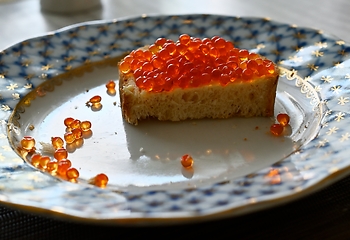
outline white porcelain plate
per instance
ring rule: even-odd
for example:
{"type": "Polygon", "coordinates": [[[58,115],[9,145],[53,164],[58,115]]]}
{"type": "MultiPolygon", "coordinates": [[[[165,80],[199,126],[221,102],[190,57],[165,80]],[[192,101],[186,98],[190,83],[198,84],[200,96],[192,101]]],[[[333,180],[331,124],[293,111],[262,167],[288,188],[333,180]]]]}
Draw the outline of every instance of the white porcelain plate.
{"type": "Polygon", "coordinates": [[[349,151],[349,96],[350,80],[349,46],[341,40],[330,37],[317,30],[299,27],[258,18],[242,18],[214,15],[182,15],[178,16],[147,16],[85,23],[72,26],[16,44],[0,53],[0,201],[4,204],[34,212],[99,223],[132,224],[161,224],[236,216],[296,199],[323,187],[346,175],[350,166],[349,151]],[[118,93],[109,93],[104,85],[111,79],[118,85],[118,71],[116,63],[125,53],[163,37],[175,40],[183,33],[202,38],[217,35],[233,42],[238,48],[246,48],[269,58],[280,65],[281,73],[276,97],[275,116],[283,111],[291,116],[290,126],[282,137],[274,137],[269,132],[269,128],[275,118],[236,118],[221,120],[204,120],[173,122],[163,122],[152,120],[141,121],[138,126],[133,126],[122,120],[118,93]],[[67,117],[91,121],[93,134],[84,137],[82,145],[67,146],[73,166],[79,170],[80,176],[77,183],[68,182],[34,167],[22,157],[17,148],[23,136],[35,137],[37,150],[44,154],[52,136],[63,136],[65,129],[63,122],[67,117]],[[93,186],[87,182],[98,173],[105,173],[109,178],[109,185],[104,189],[93,186]],[[193,169],[184,169],[179,162],[183,154],[190,154],[194,160],[193,169]],[[102,97],[102,108],[96,109],[86,106],[86,102],[96,94],[102,97]]]}

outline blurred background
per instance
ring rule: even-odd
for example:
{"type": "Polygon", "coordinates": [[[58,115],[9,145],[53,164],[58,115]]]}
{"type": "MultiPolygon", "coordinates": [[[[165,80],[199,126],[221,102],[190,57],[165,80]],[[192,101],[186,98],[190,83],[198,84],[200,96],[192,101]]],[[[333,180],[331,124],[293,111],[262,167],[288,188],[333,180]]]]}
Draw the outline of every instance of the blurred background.
{"type": "Polygon", "coordinates": [[[0,49],[3,49],[13,44],[23,40],[45,34],[47,32],[52,31],[76,23],[95,20],[108,20],[130,16],[137,16],[143,14],[181,14],[202,13],[241,16],[268,17],[274,20],[303,27],[309,27],[322,30],[327,33],[334,35],[346,41],[350,41],[350,28],[349,19],[350,1],[344,0],[320,0],[314,1],[296,0],[292,1],[286,0],[270,0],[266,1],[256,0],[174,0],[153,0],[149,1],[141,0],[100,0],[100,5],[92,4],[95,0],[53,0],[0,0],[0,49]],[[76,1],[80,2],[80,7],[85,10],[79,11],[74,3],[76,1]],[[46,9],[51,5],[51,12],[43,9],[41,7],[41,2],[46,9]],[[90,4],[92,7],[88,8],[90,4]]]}

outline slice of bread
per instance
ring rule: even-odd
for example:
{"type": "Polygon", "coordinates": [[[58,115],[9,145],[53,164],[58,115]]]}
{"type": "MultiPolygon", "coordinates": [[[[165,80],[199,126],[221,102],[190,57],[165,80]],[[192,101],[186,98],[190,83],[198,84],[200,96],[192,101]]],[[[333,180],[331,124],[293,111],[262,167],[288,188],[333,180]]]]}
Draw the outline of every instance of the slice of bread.
{"type": "MultiPolygon", "coordinates": [[[[225,84],[213,81],[203,85],[193,87],[189,86],[183,88],[174,86],[169,90],[157,91],[157,92],[145,90],[140,88],[137,83],[133,72],[127,72],[119,71],[119,89],[122,114],[123,118],[131,124],[137,125],[140,119],[154,118],[161,120],[177,121],[189,119],[243,117],[250,117],[259,116],[268,117],[273,116],[277,83],[278,83],[279,71],[277,66],[273,64],[273,70],[271,74],[267,74],[258,77],[254,75],[250,80],[238,78],[225,84]]],[[[255,58],[266,59],[262,56],[255,54],[255,58]]],[[[142,50],[150,48],[146,46],[142,50]]]]}

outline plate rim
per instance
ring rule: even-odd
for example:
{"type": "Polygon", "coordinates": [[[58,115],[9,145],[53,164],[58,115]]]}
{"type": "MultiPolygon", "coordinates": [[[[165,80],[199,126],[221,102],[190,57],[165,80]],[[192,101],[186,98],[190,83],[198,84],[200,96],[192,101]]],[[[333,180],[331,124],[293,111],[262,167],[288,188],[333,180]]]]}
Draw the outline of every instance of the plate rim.
{"type": "MultiPolygon", "coordinates": [[[[189,16],[203,16],[205,15],[211,17],[224,17],[246,19],[262,20],[265,18],[255,17],[240,17],[227,15],[209,14],[193,14],[195,15],[184,14],[176,15],[154,14],[142,15],[119,18],[111,20],[97,20],[79,23],[67,26],[54,31],[49,32],[45,34],[24,40],[14,44],[1,51],[0,53],[15,47],[15,46],[38,39],[57,34],[84,26],[95,26],[109,24],[118,21],[124,21],[149,17],[172,17],[176,16],[180,17],[189,16]]],[[[299,191],[282,197],[283,200],[277,200],[277,204],[286,202],[305,196],[334,182],[347,175],[350,168],[349,165],[342,168],[337,171],[333,172],[312,184],[308,185],[299,191]]],[[[269,203],[276,200],[277,198],[273,199],[261,200],[254,203],[240,206],[247,208],[241,212],[242,214],[258,210],[262,208],[273,207],[269,203]]],[[[228,212],[227,216],[236,216],[236,210],[241,207],[232,207],[225,211],[213,213],[220,218],[224,216],[226,211],[228,212]]],[[[214,216],[209,213],[203,215],[191,216],[185,217],[185,220],[199,220],[214,216]]],[[[107,219],[107,222],[117,220],[118,223],[128,222],[127,218],[115,219],[107,219]]],[[[157,219],[150,215],[151,216],[136,218],[137,219],[141,219],[147,222],[151,219],[157,219]]],[[[168,222],[173,222],[175,218],[160,218],[160,221],[154,221],[158,224],[162,222],[166,219],[171,220],[168,222]]],[[[32,207],[22,205],[14,204],[14,206],[26,209],[32,207]]],[[[299,29],[307,29],[311,31],[319,31],[315,29],[306,27],[302,27],[299,29]]],[[[12,205],[12,202],[3,201],[0,197],[0,202],[7,204],[12,205]]],[[[289,24],[268,20],[274,23],[279,24],[289,25],[289,24]]],[[[62,216],[77,218],[74,216],[64,214],[62,216]]],[[[330,38],[335,38],[322,33],[323,36],[330,38]]],[[[99,220],[89,218],[88,220],[99,222],[99,220]]],[[[80,219],[84,218],[76,217],[80,219]]],[[[45,211],[46,209],[41,209],[45,211]]],[[[48,211],[52,213],[49,209],[48,211]]],[[[181,223],[184,219],[180,221],[181,223]]]]}

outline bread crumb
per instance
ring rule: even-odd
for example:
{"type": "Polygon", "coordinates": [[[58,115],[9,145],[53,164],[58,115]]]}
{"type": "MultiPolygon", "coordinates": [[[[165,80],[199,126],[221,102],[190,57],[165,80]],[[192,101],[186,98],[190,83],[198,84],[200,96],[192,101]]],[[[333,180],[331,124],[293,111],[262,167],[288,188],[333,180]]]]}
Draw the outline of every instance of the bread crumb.
{"type": "Polygon", "coordinates": [[[44,153],[46,153],[53,154],[55,151],[54,146],[53,148],[52,144],[43,142],[39,142],[42,147],[41,151],[44,153]]]}

